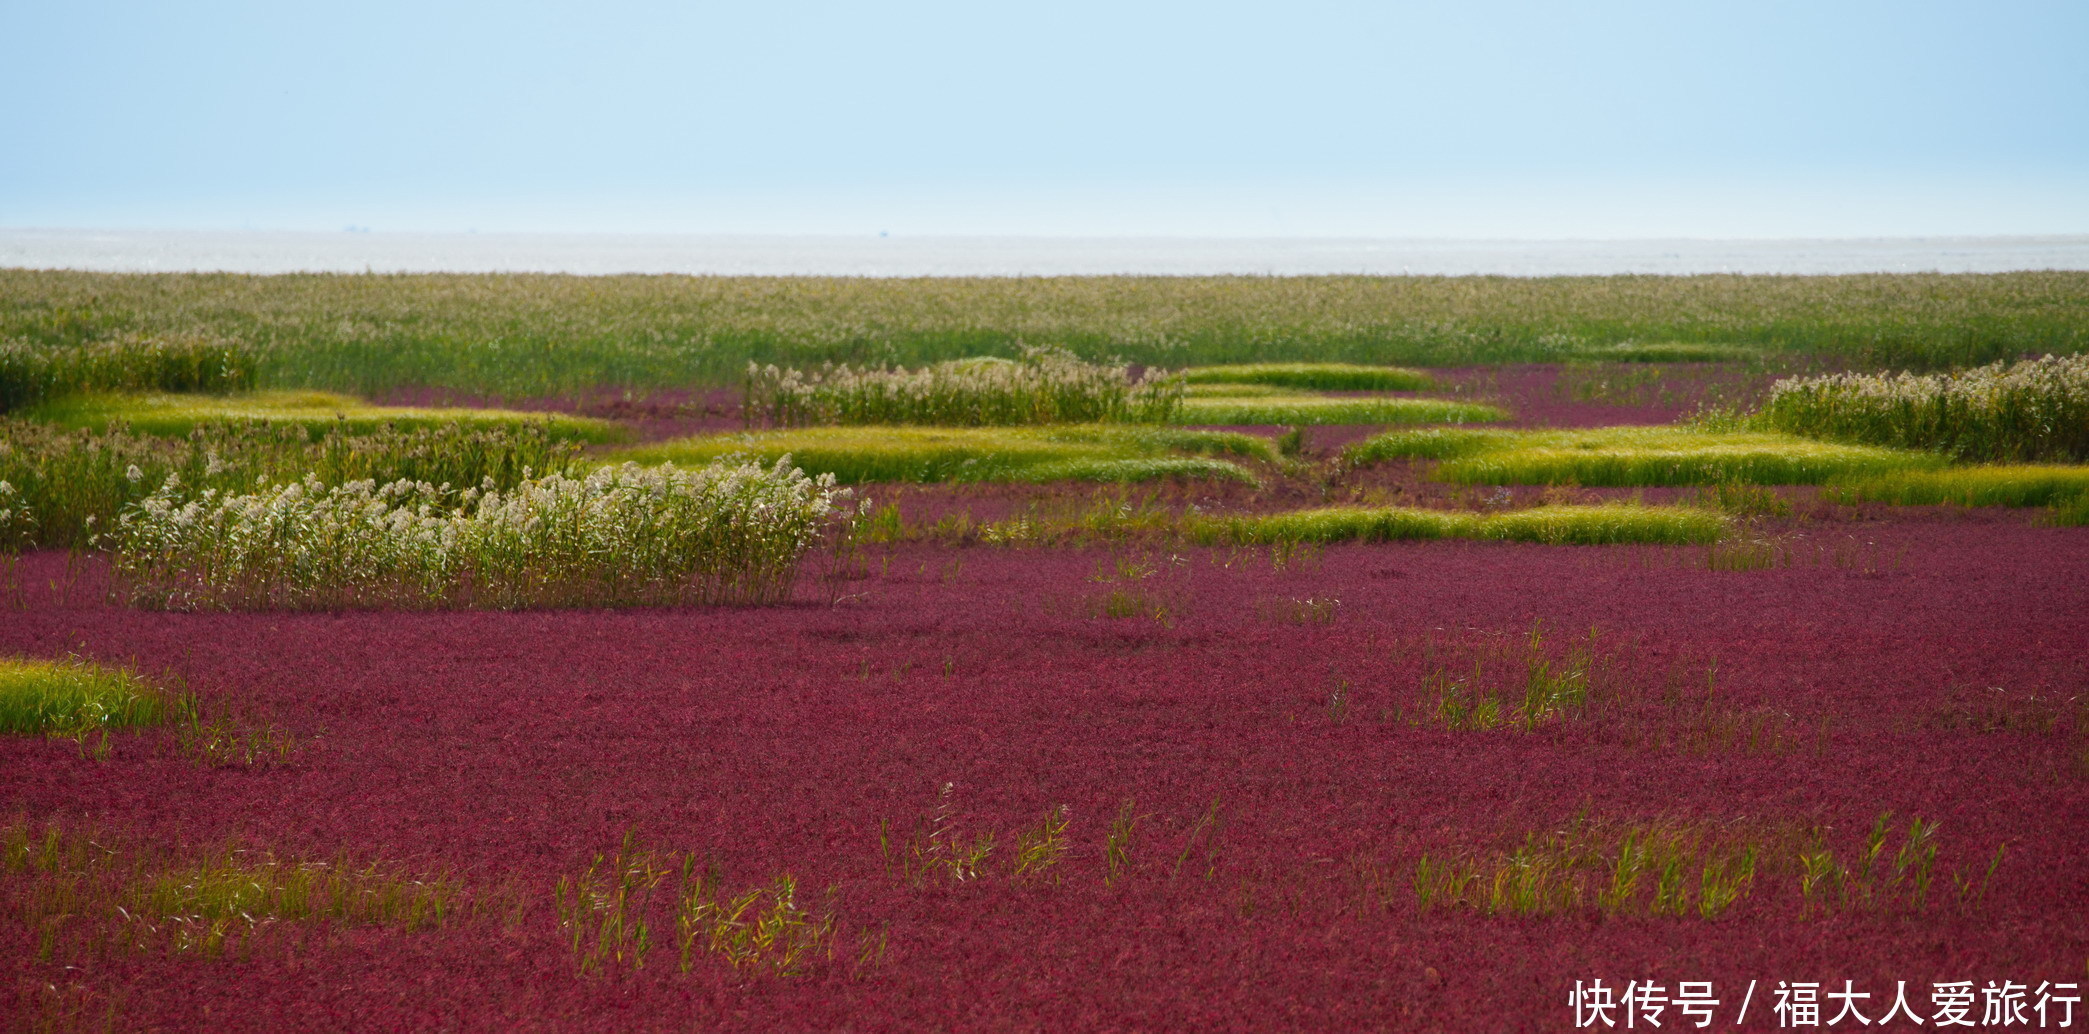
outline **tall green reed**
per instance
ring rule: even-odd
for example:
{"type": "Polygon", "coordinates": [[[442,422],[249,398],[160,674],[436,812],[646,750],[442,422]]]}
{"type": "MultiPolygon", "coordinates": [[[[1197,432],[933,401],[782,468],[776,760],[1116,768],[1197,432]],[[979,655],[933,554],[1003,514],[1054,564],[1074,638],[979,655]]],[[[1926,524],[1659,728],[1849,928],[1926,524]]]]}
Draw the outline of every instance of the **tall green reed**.
{"type": "Polygon", "coordinates": [[[2089,355],[2054,355],[2018,362],[2002,361],[1972,369],[1924,375],[1846,374],[1782,379],[1773,386],[1762,416],[1773,427],[1795,433],[1883,445],[1937,450],[1962,459],[1997,461],[2089,461],[2089,355]]]}
{"type": "Polygon", "coordinates": [[[1164,422],[1181,406],[1184,388],[1180,379],[1146,371],[1135,373],[1121,366],[1086,362],[1061,349],[1025,348],[1017,360],[984,357],[951,361],[917,369],[830,365],[811,372],[750,364],[745,378],[743,415],[750,425],[760,422],[779,427],[826,424],[907,424],[969,426],[1081,423],[1104,421],[1164,422]]]}

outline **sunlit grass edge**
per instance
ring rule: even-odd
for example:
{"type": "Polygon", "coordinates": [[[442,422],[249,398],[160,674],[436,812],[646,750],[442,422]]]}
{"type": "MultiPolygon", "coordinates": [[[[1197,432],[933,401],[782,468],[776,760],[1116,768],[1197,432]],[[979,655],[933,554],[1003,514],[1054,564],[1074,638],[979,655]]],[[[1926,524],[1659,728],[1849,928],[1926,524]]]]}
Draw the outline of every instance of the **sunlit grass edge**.
{"type": "Polygon", "coordinates": [[[1275,462],[1276,452],[1266,439],[1249,434],[1140,426],[1069,425],[1019,428],[825,427],[704,435],[616,450],[605,458],[618,462],[693,464],[738,454],[770,462],[789,455],[793,464],[811,474],[831,473],[842,483],[901,482],[963,482],[1136,481],[1178,476],[1254,482],[1253,474],[1229,459],[1275,462]]]}
{"type": "Polygon", "coordinates": [[[267,391],[232,395],[171,394],[81,394],[49,400],[22,411],[26,418],[73,428],[100,430],[124,424],[135,432],[163,436],[186,436],[200,425],[244,421],[300,425],[316,436],[335,429],[347,433],[369,433],[389,426],[403,430],[450,425],[473,427],[542,427],[553,439],[606,444],[625,440],[629,434],[613,422],[568,414],[485,408],[380,406],[351,396],[321,391],[267,391]]]}

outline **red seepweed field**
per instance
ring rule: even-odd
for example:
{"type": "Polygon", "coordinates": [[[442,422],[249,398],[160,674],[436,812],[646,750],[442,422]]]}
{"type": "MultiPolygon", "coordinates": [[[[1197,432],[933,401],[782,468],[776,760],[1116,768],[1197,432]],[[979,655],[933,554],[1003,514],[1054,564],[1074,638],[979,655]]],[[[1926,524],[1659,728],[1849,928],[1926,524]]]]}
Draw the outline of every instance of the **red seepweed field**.
{"type": "MultiPolygon", "coordinates": [[[[1148,1029],[1475,1031],[1639,1029],[1858,1027],[1904,1004],[1893,1029],[1967,1022],[2058,1027],[2089,969],[2089,535],[2018,511],[1836,505],[1785,489],[1803,505],[1770,523],[1782,561],[1731,571],[1704,547],[1435,542],[1290,548],[1201,547],[1163,540],[1023,548],[933,540],[864,545],[854,556],[808,558],[791,602],[767,607],[491,612],[167,613],[112,602],[103,560],[34,551],[7,571],[0,654],[83,657],[181,683],[217,723],[84,739],[0,737],[0,821],[9,822],[5,1007],[23,1029],[255,1030],[1148,1029]],[[116,913],[95,903],[259,872],[262,884],[325,865],[341,901],[306,918],[116,913]]],[[[868,487],[924,523],[960,505],[981,513],[1092,494],[1086,487],[898,491],[868,487]]],[[[1560,423],[1601,423],[1592,406],[1562,404],[1560,423]]],[[[1415,480],[1398,466],[1368,475],[1396,488],[1415,480]]]]}

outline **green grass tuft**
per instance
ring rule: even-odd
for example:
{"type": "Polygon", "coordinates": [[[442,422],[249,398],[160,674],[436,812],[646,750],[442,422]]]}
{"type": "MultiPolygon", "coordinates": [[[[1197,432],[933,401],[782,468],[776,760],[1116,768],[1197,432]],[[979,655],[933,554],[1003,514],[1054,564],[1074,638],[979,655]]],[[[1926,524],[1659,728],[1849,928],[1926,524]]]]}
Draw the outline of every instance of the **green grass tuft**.
{"type": "Polygon", "coordinates": [[[42,661],[0,657],[0,732],[78,736],[114,728],[156,724],[178,715],[184,705],[182,696],[171,694],[125,670],[106,668],[78,661],[42,661]]]}
{"type": "Polygon", "coordinates": [[[1331,397],[1302,395],[1258,398],[1198,397],[1185,400],[1174,418],[1177,423],[1204,425],[1321,425],[1459,423],[1505,420],[1509,414],[1493,406],[1436,399],[1331,397]]]}
{"type": "Polygon", "coordinates": [[[1382,508],[1336,507],[1273,514],[1204,519],[1190,526],[1190,537],[1203,544],[1270,544],[1425,540],[1454,538],[1587,545],[1629,543],[1697,544],[1715,542],[1726,530],[1726,521],[1717,514],[1697,509],[1612,504],[1596,506],[1550,506],[1493,514],[1397,507],[1382,508]]]}
{"type": "Polygon", "coordinates": [[[457,407],[383,407],[344,395],[312,391],[275,391],[238,395],[191,395],[169,394],[127,395],[99,394],[67,396],[24,409],[25,417],[72,428],[106,430],[120,423],[139,433],[163,436],[186,436],[200,426],[231,421],[253,421],[300,426],[316,436],[334,430],[349,434],[368,434],[390,427],[402,430],[458,425],[477,429],[540,427],[553,439],[592,442],[614,442],[627,437],[623,429],[609,421],[563,414],[457,407]]]}
{"type": "Polygon", "coordinates": [[[1258,385],[1321,390],[1356,390],[1403,391],[1424,390],[1434,385],[1433,378],[1420,371],[1396,367],[1341,363],[1258,363],[1191,367],[1183,372],[1190,385],[1233,384],[1258,385]]]}
{"type": "Polygon", "coordinates": [[[1589,486],[1752,484],[1817,484],[1840,478],[1943,467],[1945,458],[1933,454],[1868,446],[1831,444],[1779,433],[1702,430],[1659,426],[1559,431],[1508,431],[1496,430],[1389,432],[1354,445],[1343,455],[1353,465],[1394,458],[1441,459],[1434,476],[1439,480],[1479,484],[1529,484],[1572,483],[1589,486]]]}
{"type": "Polygon", "coordinates": [[[1139,426],[1073,425],[1021,428],[828,427],[698,436],[660,444],[630,448],[613,454],[617,461],[697,463],[738,453],[770,462],[788,455],[794,464],[812,474],[832,473],[842,483],[893,482],[1042,482],[1065,480],[1128,482],[1175,476],[1255,482],[1252,473],[1223,457],[1273,462],[1276,457],[1268,441],[1252,435],[1139,426]]]}

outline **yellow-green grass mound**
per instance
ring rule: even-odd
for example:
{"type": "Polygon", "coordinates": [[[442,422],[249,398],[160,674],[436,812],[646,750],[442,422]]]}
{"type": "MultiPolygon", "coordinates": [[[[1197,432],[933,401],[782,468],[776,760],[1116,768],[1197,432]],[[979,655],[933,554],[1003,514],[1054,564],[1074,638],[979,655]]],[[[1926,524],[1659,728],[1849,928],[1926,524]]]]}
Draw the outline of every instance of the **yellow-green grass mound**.
{"type": "Polygon", "coordinates": [[[1172,420],[1183,425],[1329,425],[1463,423],[1486,422],[1508,419],[1508,414],[1496,407],[1437,399],[1409,398],[1334,397],[1299,394],[1256,397],[1187,397],[1172,420]]]}
{"type": "Polygon", "coordinates": [[[1905,505],[1941,505],[2029,507],[2060,505],[2089,497],[2089,466],[2063,465],[1998,464],[1945,469],[1906,471],[1852,481],[1842,486],[1845,493],[1857,499],[1905,505]]]}
{"type": "Polygon", "coordinates": [[[1785,434],[1760,432],[1703,431],[1671,426],[1628,426],[1575,430],[1529,430],[1461,429],[1387,432],[1351,446],[1343,456],[1352,465],[1398,458],[1441,460],[1434,474],[1438,480],[1477,484],[1577,484],[1587,486],[1646,486],[1736,483],[1769,484],[1821,484],[1832,480],[1943,467],[1947,460],[1935,454],[1887,448],[1827,443],[1785,434]]]}
{"type": "Polygon", "coordinates": [[[69,427],[101,430],[124,423],[137,433],[182,437],[201,424],[246,421],[300,425],[316,436],[335,429],[350,434],[369,433],[389,426],[403,430],[451,425],[479,428],[537,426],[559,441],[612,442],[626,438],[624,430],[613,422],[565,414],[461,407],[383,407],[350,396],[321,391],[266,391],[231,395],[152,394],[81,394],[48,401],[24,411],[29,418],[69,427]]]}
{"type": "Polygon", "coordinates": [[[1333,507],[1272,514],[1205,519],[1192,526],[1191,537],[1204,544],[1262,544],[1399,541],[1453,538],[1586,545],[1634,543],[1701,544],[1718,540],[1726,529],[1726,520],[1714,512],[1691,508],[1609,504],[1592,506],[1557,505],[1496,513],[1480,513],[1401,507],[1333,507]]]}
{"type": "Polygon", "coordinates": [[[1294,362],[1195,366],[1182,371],[1188,384],[1256,384],[1314,390],[1393,391],[1424,390],[1434,385],[1433,379],[1427,373],[1407,368],[1343,363],[1294,362]]]}
{"type": "Polygon", "coordinates": [[[79,735],[109,728],[155,724],[174,718],[183,704],[182,699],[126,671],[75,661],[46,661],[0,657],[0,733],[79,735]]]}
{"type": "Polygon", "coordinates": [[[1132,482],[1171,477],[1205,478],[1255,483],[1251,471],[1226,458],[1275,462],[1275,451],[1267,440],[1246,434],[1121,425],[1066,425],[1062,426],[965,428],[846,426],[703,435],[617,451],[610,458],[617,462],[697,464],[737,453],[770,462],[785,456],[809,474],[831,473],[842,483],[901,482],[1039,482],[1062,481],[1132,482]]]}

